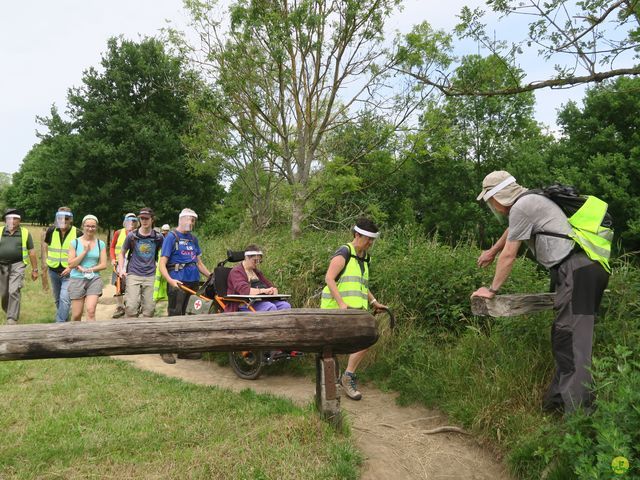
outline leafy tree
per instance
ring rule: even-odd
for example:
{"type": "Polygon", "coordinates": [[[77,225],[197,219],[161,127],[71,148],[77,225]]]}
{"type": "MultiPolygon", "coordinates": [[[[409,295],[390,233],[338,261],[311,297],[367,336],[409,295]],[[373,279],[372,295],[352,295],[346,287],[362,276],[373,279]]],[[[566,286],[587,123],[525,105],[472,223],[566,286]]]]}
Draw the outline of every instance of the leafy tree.
{"type": "Polygon", "coordinates": [[[191,119],[187,106],[188,98],[194,79],[184,71],[181,59],[167,54],[161,42],[154,39],[146,39],[138,43],[122,39],[111,38],[102,59],[100,71],[92,67],[84,73],[82,86],[69,90],[67,113],[71,120],[65,121],[53,109],[51,117],[40,120],[49,131],[41,135],[42,141],[30,153],[15,178],[15,191],[19,198],[38,219],[49,218],[60,204],[69,205],[80,213],[95,213],[105,225],[119,225],[123,213],[147,205],[155,209],[159,218],[174,219],[181,208],[189,206],[203,213],[222,197],[222,190],[217,181],[218,171],[201,169],[188,159],[180,137],[189,130],[191,119]]]}
{"type": "MultiPolygon", "coordinates": [[[[551,140],[543,136],[533,117],[534,97],[530,94],[490,97],[447,97],[441,102],[434,100],[429,103],[421,118],[421,131],[411,137],[412,146],[408,154],[416,169],[415,175],[422,188],[418,198],[418,211],[422,213],[421,221],[428,231],[437,231],[446,238],[454,241],[472,233],[483,244],[487,238],[498,234],[498,228],[475,200],[483,177],[492,170],[509,169],[524,185],[529,175],[524,172],[543,171],[545,158],[542,153],[551,140]],[[491,230],[485,232],[486,224],[491,230]]],[[[452,85],[481,85],[486,88],[499,88],[510,81],[511,73],[496,56],[482,57],[474,55],[464,58],[452,79],[452,85]]]]}
{"type": "MultiPolygon", "coordinates": [[[[202,42],[202,49],[192,49],[192,54],[203,53],[198,59],[221,98],[226,100],[211,112],[226,123],[234,131],[237,142],[250,142],[269,154],[258,159],[267,163],[266,170],[275,173],[289,185],[292,236],[296,237],[300,233],[306,213],[306,205],[314,193],[310,186],[313,176],[322,166],[321,147],[328,133],[359,115],[358,105],[365,102],[378,108],[399,104],[387,92],[384,80],[392,67],[382,43],[384,21],[398,4],[399,0],[304,0],[258,1],[238,0],[231,5],[229,28],[219,23],[214,1],[188,0],[186,4],[191,13],[194,25],[202,42]]],[[[388,117],[393,124],[401,123],[416,104],[406,101],[400,110],[388,111],[388,117]]],[[[251,154],[248,162],[256,160],[251,154]]]]}
{"type": "MultiPolygon", "coordinates": [[[[278,216],[277,200],[284,179],[274,171],[277,155],[273,140],[264,141],[274,135],[267,130],[256,135],[249,131],[239,131],[230,127],[227,121],[219,117],[222,111],[228,116],[236,104],[224,100],[219,93],[205,86],[201,86],[191,102],[191,111],[194,117],[193,126],[183,140],[191,155],[201,160],[202,168],[212,163],[215,169],[221,167],[225,178],[232,186],[225,199],[225,209],[231,208],[233,213],[217,211],[215,224],[220,221],[236,224],[243,221],[246,213],[254,230],[260,230],[271,224],[278,216]]],[[[213,229],[218,231],[225,226],[219,225],[213,229]]]]}
{"type": "Polygon", "coordinates": [[[8,173],[0,172],[0,212],[6,208],[6,199],[8,190],[11,185],[12,179],[12,175],[8,173]]]}
{"type": "Polygon", "coordinates": [[[421,84],[436,88],[446,95],[457,96],[477,95],[481,96],[510,95],[543,88],[562,87],[601,81],[620,76],[640,73],[640,68],[636,64],[640,35],[639,27],[640,3],[636,0],[595,0],[591,1],[559,0],[540,1],[536,0],[486,0],[487,6],[499,15],[504,31],[528,31],[527,37],[511,42],[495,39],[495,27],[490,29],[484,22],[485,10],[464,7],[460,14],[461,23],[456,27],[457,38],[471,38],[501,60],[511,73],[509,82],[499,86],[466,83],[456,84],[450,80],[450,67],[455,68],[455,60],[449,48],[453,39],[442,32],[433,31],[426,22],[417,26],[405,39],[398,69],[421,84]],[[537,55],[546,60],[556,61],[554,76],[522,84],[523,74],[518,67],[518,55],[537,55]],[[527,18],[528,27],[517,21],[527,18]],[[626,62],[627,66],[618,68],[620,62],[626,62]],[[531,52],[530,47],[537,48],[537,52],[531,52]]]}
{"type": "Polygon", "coordinates": [[[365,112],[358,121],[344,124],[329,135],[323,149],[329,159],[325,167],[313,180],[310,187],[318,192],[311,203],[310,220],[314,225],[332,228],[339,224],[351,227],[356,217],[365,214],[380,223],[401,224],[414,223],[413,194],[418,186],[412,181],[411,166],[407,164],[406,157],[400,156],[401,146],[395,127],[383,118],[370,112],[365,112]]]}
{"type": "Polygon", "coordinates": [[[620,78],[615,81],[590,88],[586,93],[582,108],[570,101],[559,114],[558,119],[563,131],[563,136],[555,150],[555,168],[564,171],[566,181],[577,186],[582,193],[598,195],[608,202],[610,210],[616,221],[615,227],[625,248],[636,250],[640,248],[640,122],[637,113],[640,108],[640,78],[620,78]]]}

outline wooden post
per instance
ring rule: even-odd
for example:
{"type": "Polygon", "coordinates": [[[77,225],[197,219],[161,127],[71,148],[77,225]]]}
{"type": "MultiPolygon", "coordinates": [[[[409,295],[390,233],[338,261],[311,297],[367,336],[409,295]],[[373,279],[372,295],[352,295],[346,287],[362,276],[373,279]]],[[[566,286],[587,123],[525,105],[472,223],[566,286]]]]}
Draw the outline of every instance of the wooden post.
{"type": "Polygon", "coordinates": [[[336,384],[338,375],[336,362],[330,347],[326,347],[321,354],[316,355],[316,405],[321,417],[328,421],[336,428],[340,428],[342,424],[342,417],[340,409],[340,396],[336,384]]]}
{"type": "Polygon", "coordinates": [[[47,228],[46,227],[41,230],[40,247],[40,272],[42,287],[44,291],[48,291],[49,287],[48,280],[49,282],[48,272],[47,257],[47,253],[45,250],[45,240],[47,228]]]}
{"type": "Polygon", "coordinates": [[[549,310],[553,308],[555,293],[545,293],[543,294],[528,294],[496,295],[493,299],[488,299],[480,297],[471,297],[471,304],[472,314],[480,316],[505,317],[514,316],[537,312],[545,310],[549,310]]]}

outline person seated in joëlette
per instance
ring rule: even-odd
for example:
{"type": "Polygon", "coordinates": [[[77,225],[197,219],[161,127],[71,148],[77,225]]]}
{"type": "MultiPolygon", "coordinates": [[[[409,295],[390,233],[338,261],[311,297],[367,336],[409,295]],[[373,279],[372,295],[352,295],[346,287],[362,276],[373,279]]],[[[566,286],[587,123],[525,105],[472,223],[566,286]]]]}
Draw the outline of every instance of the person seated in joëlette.
{"type": "MultiPolygon", "coordinates": [[[[228,277],[227,284],[227,295],[278,295],[278,289],[264,275],[258,268],[263,258],[263,251],[256,245],[253,244],[246,247],[244,254],[245,256],[244,260],[230,270],[228,277]]],[[[291,305],[287,302],[282,300],[268,299],[253,303],[253,308],[258,312],[290,309],[291,305]]],[[[228,302],[225,311],[230,312],[248,310],[245,305],[234,302],[228,302]]]]}

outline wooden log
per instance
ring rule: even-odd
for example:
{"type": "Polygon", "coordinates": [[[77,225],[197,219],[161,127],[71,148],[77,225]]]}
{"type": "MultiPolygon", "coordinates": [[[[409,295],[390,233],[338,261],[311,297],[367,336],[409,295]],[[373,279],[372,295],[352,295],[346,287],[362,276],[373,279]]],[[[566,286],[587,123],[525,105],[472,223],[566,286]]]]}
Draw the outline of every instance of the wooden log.
{"type": "Polygon", "coordinates": [[[173,317],[125,319],[90,322],[75,322],[60,324],[33,324],[0,327],[0,360],[36,359],[152,353],[255,350],[274,349],[294,350],[319,353],[329,346],[333,353],[352,353],[373,345],[378,337],[374,318],[370,313],[360,310],[293,309],[284,311],[256,313],[237,313],[194,315],[173,317]]]}
{"type": "Polygon", "coordinates": [[[480,297],[471,297],[471,304],[472,314],[480,316],[505,317],[515,316],[552,309],[555,297],[555,293],[546,293],[542,294],[528,294],[496,295],[493,299],[488,299],[480,297]]]}

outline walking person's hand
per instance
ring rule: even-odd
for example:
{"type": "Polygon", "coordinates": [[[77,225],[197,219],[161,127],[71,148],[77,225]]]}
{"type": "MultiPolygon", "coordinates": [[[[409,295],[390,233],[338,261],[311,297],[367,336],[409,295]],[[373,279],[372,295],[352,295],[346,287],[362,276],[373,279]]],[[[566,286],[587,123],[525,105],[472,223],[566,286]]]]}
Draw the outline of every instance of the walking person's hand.
{"type": "Polygon", "coordinates": [[[38,272],[32,269],[31,276],[32,281],[36,281],[38,277],[38,272]]]}

